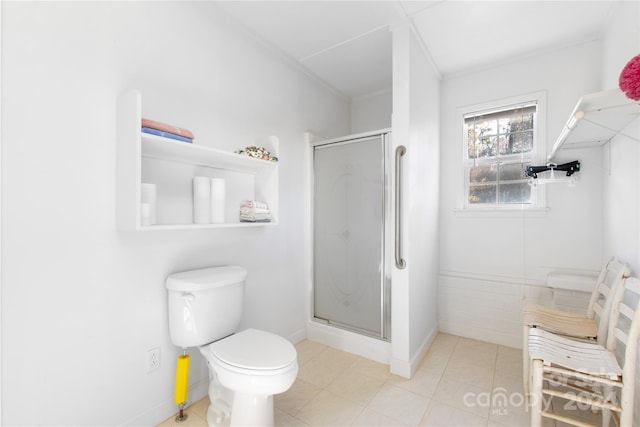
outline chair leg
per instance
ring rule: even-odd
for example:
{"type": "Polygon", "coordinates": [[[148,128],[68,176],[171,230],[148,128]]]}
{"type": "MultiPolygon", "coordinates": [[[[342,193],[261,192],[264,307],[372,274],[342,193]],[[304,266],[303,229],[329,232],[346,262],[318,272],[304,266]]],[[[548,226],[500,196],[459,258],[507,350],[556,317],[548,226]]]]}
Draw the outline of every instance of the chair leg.
{"type": "MultiPolygon", "coordinates": [[[[605,402],[610,401],[608,402],[615,403],[616,398],[612,398],[613,387],[609,385],[605,385],[602,389],[602,393],[605,402]]],[[[602,408],[602,427],[609,427],[611,420],[611,410],[606,408],[602,408]]],[[[595,386],[595,390],[599,389],[595,386]]]]}
{"type": "Polygon", "coordinates": [[[527,399],[529,398],[530,388],[530,380],[531,382],[530,373],[530,362],[528,348],[529,332],[530,328],[528,325],[524,325],[523,330],[523,347],[522,351],[523,363],[523,382],[525,397],[527,399]]]}
{"type": "Polygon", "coordinates": [[[543,365],[542,360],[536,359],[532,361],[531,374],[530,406],[531,410],[531,427],[541,427],[542,423],[542,413],[543,395],[542,391],[543,379],[543,365]]]}
{"type": "Polygon", "coordinates": [[[623,387],[621,391],[621,396],[620,403],[621,407],[620,420],[620,427],[630,427],[633,425],[634,411],[635,383],[635,379],[633,377],[624,382],[625,378],[623,376],[623,387]]]}

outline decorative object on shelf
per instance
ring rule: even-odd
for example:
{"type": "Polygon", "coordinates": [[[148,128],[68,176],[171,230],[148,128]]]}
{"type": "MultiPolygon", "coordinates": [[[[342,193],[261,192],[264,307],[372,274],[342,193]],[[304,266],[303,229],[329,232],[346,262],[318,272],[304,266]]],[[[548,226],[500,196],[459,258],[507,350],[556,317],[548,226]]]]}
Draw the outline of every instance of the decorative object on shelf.
{"type": "Polygon", "coordinates": [[[211,214],[211,224],[221,224],[225,222],[225,210],[226,188],[226,181],[222,178],[211,178],[211,214]]]}
{"type": "Polygon", "coordinates": [[[246,200],[241,203],[240,210],[240,222],[271,222],[270,213],[271,213],[267,204],[263,202],[251,200],[246,200]]]}
{"type": "Polygon", "coordinates": [[[141,202],[141,224],[146,226],[153,225],[157,223],[156,216],[156,207],[157,189],[156,184],[148,183],[141,183],[140,193],[141,197],[140,204],[141,202]]]}
{"type": "Polygon", "coordinates": [[[197,176],[193,178],[193,222],[196,224],[210,224],[211,216],[210,210],[211,206],[211,178],[204,176],[197,176]]]}
{"type": "Polygon", "coordinates": [[[155,121],[150,119],[142,118],[141,123],[141,128],[142,132],[185,142],[192,143],[195,138],[193,134],[190,130],[172,125],[155,121]]]}
{"type": "Polygon", "coordinates": [[[640,55],[637,55],[630,60],[623,69],[619,77],[619,86],[628,98],[636,101],[640,101],[640,55]]]}
{"type": "Polygon", "coordinates": [[[243,149],[245,150],[241,149],[234,151],[234,153],[260,159],[276,162],[279,161],[277,157],[272,155],[265,147],[252,146],[248,146],[243,149]]]}

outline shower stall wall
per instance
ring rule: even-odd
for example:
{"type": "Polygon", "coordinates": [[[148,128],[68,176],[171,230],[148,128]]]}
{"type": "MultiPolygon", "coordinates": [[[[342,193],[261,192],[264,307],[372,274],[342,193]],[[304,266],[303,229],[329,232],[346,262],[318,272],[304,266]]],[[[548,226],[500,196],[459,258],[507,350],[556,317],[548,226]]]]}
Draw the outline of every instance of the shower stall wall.
{"type": "Polygon", "coordinates": [[[388,168],[387,155],[390,137],[390,132],[381,131],[377,133],[351,136],[320,143],[313,146],[313,209],[313,315],[314,321],[385,341],[389,339],[390,329],[390,296],[386,262],[386,221],[388,214],[389,189],[387,184],[388,168]]]}

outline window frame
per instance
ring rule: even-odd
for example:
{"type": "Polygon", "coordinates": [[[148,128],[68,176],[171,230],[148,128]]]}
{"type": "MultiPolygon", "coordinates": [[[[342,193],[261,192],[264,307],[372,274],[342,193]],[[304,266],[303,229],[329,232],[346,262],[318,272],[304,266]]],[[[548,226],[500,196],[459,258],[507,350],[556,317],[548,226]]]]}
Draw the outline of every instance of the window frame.
{"type": "MultiPolygon", "coordinates": [[[[532,151],[527,155],[532,165],[543,164],[546,151],[546,91],[539,91],[530,93],[467,106],[458,108],[456,119],[461,130],[459,145],[461,152],[461,163],[462,187],[458,205],[461,210],[470,212],[477,211],[483,212],[492,211],[506,212],[513,211],[521,211],[546,210],[546,196],[544,186],[531,186],[531,203],[469,203],[470,173],[471,167],[474,163],[474,159],[470,159],[468,155],[466,118],[472,115],[502,111],[522,105],[535,103],[537,108],[533,131],[534,138],[532,151]]],[[[504,160],[501,164],[521,163],[523,154],[513,154],[511,155],[480,159],[475,158],[475,164],[490,164],[499,163],[499,159],[504,160]]]]}

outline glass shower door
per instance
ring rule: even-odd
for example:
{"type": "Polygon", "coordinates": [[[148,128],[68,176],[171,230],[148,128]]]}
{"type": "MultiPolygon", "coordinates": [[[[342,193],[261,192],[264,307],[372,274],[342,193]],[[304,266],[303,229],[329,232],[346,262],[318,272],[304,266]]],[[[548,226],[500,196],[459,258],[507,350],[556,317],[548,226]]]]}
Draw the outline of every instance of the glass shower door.
{"type": "Polygon", "coordinates": [[[384,323],[385,304],[384,291],[384,261],[385,145],[383,135],[314,147],[314,203],[313,207],[314,241],[314,317],[333,325],[380,338],[387,338],[384,323]]]}

